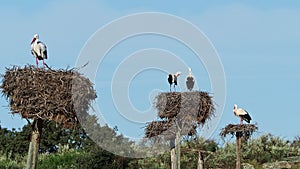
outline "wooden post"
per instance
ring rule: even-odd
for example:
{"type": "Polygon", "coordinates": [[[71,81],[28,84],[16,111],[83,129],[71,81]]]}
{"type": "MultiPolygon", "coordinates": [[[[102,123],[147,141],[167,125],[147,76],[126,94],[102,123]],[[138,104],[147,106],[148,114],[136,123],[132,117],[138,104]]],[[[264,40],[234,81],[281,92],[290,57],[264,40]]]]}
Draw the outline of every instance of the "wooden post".
{"type": "Polygon", "coordinates": [[[175,148],[172,148],[171,151],[171,169],[176,169],[176,157],[175,148]]]}
{"type": "Polygon", "coordinates": [[[170,144],[171,154],[171,169],[176,169],[176,160],[175,145],[175,138],[174,138],[170,140],[170,144]]]}
{"type": "Polygon", "coordinates": [[[204,169],[204,162],[203,155],[201,151],[197,152],[199,153],[198,156],[198,164],[197,169],[204,169]]]}
{"type": "Polygon", "coordinates": [[[34,120],[32,124],[32,131],[31,138],[29,146],[28,154],[27,163],[26,169],[36,169],[36,166],[38,158],[38,154],[40,138],[42,133],[42,130],[43,120],[39,118],[34,120]]]}
{"type": "Polygon", "coordinates": [[[32,162],[33,148],[33,143],[30,139],[28,154],[27,161],[26,169],[31,169],[32,167],[32,162]]]}
{"type": "Polygon", "coordinates": [[[180,143],[181,137],[180,130],[177,130],[176,135],[176,163],[177,169],[180,169],[180,153],[181,155],[180,148],[181,144],[180,143]]]}
{"type": "Polygon", "coordinates": [[[241,169],[241,134],[240,132],[236,132],[236,151],[237,155],[236,164],[236,169],[241,169]]]}

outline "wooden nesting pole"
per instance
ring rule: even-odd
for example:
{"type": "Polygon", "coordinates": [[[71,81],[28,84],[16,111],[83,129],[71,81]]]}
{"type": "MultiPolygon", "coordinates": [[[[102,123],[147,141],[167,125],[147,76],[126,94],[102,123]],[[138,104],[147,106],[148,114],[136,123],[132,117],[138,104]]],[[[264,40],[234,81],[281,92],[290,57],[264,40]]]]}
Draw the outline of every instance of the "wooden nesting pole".
{"type": "Polygon", "coordinates": [[[170,149],[171,163],[171,169],[176,169],[176,160],[175,145],[175,140],[176,139],[172,138],[170,140],[170,149]]]}
{"type": "Polygon", "coordinates": [[[199,151],[198,154],[198,162],[197,169],[204,169],[204,161],[202,151],[199,151]]]}
{"type": "Polygon", "coordinates": [[[180,153],[181,155],[180,147],[181,143],[180,145],[181,136],[179,128],[176,133],[176,166],[177,168],[175,169],[180,169],[180,153]]]}
{"type": "Polygon", "coordinates": [[[171,149],[171,169],[176,169],[177,168],[176,161],[176,155],[175,148],[171,149]]]}
{"type": "Polygon", "coordinates": [[[34,120],[32,124],[32,131],[30,143],[28,153],[27,164],[26,169],[35,169],[36,167],[37,162],[38,158],[38,153],[40,140],[42,132],[43,122],[43,120],[39,118],[34,120]]]}
{"type": "Polygon", "coordinates": [[[236,156],[237,154],[236,163],[236,169],[241,169],[241,136],[240,132],[236,132],[236,156]]]}

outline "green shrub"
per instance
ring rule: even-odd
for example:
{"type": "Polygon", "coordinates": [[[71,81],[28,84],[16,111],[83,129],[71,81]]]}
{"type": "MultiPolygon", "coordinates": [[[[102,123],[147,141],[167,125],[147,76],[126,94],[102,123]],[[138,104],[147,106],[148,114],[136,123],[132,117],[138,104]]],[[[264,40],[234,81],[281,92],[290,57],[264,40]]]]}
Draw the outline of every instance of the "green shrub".
{"type": "Polygon", "coordinates": [[[25,164],[19,164],[14,161],[10,160],[1,160],[0,163],[0,169],[21,169],[25,168],[25,164]]]}
{"type": "Polygon", "coordinates": [[[75,151],[72,149],[70,149],[70,150],[61,154],[57,153],[51,154],[43,154],[39,155],[38,163],[37,165],[37,169],[74,169],[81,168],[79,162],[78,164],[78,159],[83,158],[86,154],[82,152],[76,151],[75,151]]]}

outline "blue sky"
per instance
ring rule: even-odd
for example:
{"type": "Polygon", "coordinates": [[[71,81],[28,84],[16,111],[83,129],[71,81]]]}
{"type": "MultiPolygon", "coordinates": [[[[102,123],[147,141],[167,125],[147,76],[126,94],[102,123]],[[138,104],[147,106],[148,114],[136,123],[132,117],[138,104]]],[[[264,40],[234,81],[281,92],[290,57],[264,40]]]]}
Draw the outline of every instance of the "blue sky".
{"type": "MultiPolygon", "coordinates": [[[[140,1],[136,0],[128,2],[122,1],[35,1],[25,2],[11,1],[1,2],[0,11],[2,24],[0,28],[1,41],[0,48],[0,56],[3,60],[0,64],[0,73],[4,75],[5,67],[12,65],[19,65],[34,64],[35,60],[30,53],[30,45],[31,39],[35,33],[39,34],[41,40],[45,42],[48,48],[49,58],[46,62],[54,68],[74,67],[80,52],[87,40],[100,28],[118,18],[135,13],[146,12],[159,12],[171,14],[185,19],[198,27],[209,39],[215,48],[223,65],[226,78],[226,100],[223,115],[213,137],[219,139],[217,134],[227,123],[239,123],[239,119],[234,116],[232,111],[234,103],[246,109],[252,117],[254,123],[258,123],[259,130],[258,135],[265,133],[271,133],[289,139],[299,136],[300,127],[298,121],[300,114],[297,108],[300,94],[298,87],[300,83],[299,53],[300,37],[300,1],[216,1],[212,2],[196,1],[183,2],[169,1],[140,1]]],[[[114,47],[107,55],[99,69],[95,82],[99,97],[97,103],[110,126],[117,125],[123,134],[134,137],[143,136],[142,124],[136,125],[131,125],[121,118],[113,105],[113,101],[110,94],[110,89],[111,78],[118,64],[129,55],[136,51],[148,48],[161,48],[180,56],[187,64],[193,68],[199,89],[211,92],[211,86],[207,72],[201,62],[195,60],[192,52],[176,41],[160,36],[147,35],[128,39],[114,47]]],[[[153,96],[148,94],[154,89],[162,91],[168,91],[165,72],[148,70],[138,74],[132,82],[129,93],[132,104],[139,110],[147,110],[152,108],[153,96]]],[[[7,101],[2,97],[0,101],[0,116],[1,126],[11,128],[18,128],[27,123],[17,115],[10,115],[7,101]]],[[[180,80],[184,83],[184,75],[180,80]]]]}

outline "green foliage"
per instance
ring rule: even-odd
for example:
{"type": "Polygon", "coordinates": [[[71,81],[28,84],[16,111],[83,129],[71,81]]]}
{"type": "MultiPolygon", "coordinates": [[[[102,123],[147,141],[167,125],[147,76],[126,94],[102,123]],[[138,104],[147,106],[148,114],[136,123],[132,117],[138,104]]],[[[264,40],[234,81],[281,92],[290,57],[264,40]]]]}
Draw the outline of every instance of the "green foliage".
{"type": "MultiPolygon", "coordinates": [[[[27,153],[29,144],[29,137],[28,133],[20,131],[18,131],[13,128],[12,130],[8,130],[7,128],[2,128],[0,125],[0,153],[4,155],[5,155],[6,159],[18,160],[19,159],[15,159],[19,156],[23,156],[27,153]]],[[[23,127],[23,129],[25,128],[27,127],[23,127]]]]}
{"type": "Polygon", "coordinates": [[[167,151],[166,153],[158,155],[154,157],[149,157],[141,159],[135,159],[131,160],[131,161],[128,166],[129,169],[147,169],[151,168],[160,169],[171,168],[170,155],[169,151],[168,153],[167,151]]]}
{"type": "Polygon", "coordinates": [[[81,164],[77,162],[78,160],[79,159],[84,157],[85,155],[85,153],[80,152],[73,149],[71,149],[68,151],[63,153],[43,154],[39,156],[38,165],[37,164],[37,169],[55,169],[53,168],[62,169],[74,169],[81,168],[80,165],[81,164]]]}
{"type": "Polygon", "coordinates": [[[82,158],[77,161],[81,164],[80,167],[83,168],[88,168],[93,169],[104,168],[102,169],[118,168],[117,166],[119,165],[115,159],[116,159],[115,155],[104,150],[103,150],[97,149],[99,150],[94,151],[90,154],[82,158]]]}
{"type": "Polygon", "coordinates": [[[266,162],[270,162],[279,161],[285,158],[290,156],[294,156],[298,155],[297,150],[296,148],[291,146],[290,142],[277,137],[270,134],[266,134],[268,135],[263,135],[260,137],[256,139],[251,140],[249,143],[244,143],[242,147],[243,157],[245,159],[250,159],[256,163],[261,164],[266,162]]]}
{"type": "MultiPolygon", "coordinates": [[[[257,167],[261,166],[264,163],[284,160],[288,157],[299,156],[299,146],[297,149],[296,144],[297,140],[293,141],[294,146],[291,146],[290,142],[278,137],[274,136],[270,134],[266,134],[258,138],[250,140],[247,142],[244,141],[242,144],[241,157],[242,162],[249,163],[257,167]]],[[[235,168],[236,152],[236,143],[226,143],[224,147],[219,148],[214,155],[205,162],[206,166],[212,167],[227,168],[235,168]]]]}
{"type": "Polygon", "coordinates": [[[82,127],[80,126],[70,129],[65,129],[61,126],[52,121],[45,121],[43,125],[43,129],[42,134],[40,145],[40,153],[55,153],[59,151],[59,145],[68,145],[70,149],[71,148],[76,149],[82,149],[87,148],[90,144],[91,143],[87,135],[82,127]]]}
{"type": "MultiPolygon", "coordinates": [[[[134,151],[139,150],[144,152],[139,152],[143,154],[149,149],[143,147],[144,143],[136,144],[128,139],[116,133],[117,127],[113,129],[106,125],[101,127],[98,123],[95,116],[90,116],[88,126],[83,126],[90,131],[88,135],[81,126],[71,129],[64,129],[53,122],[45,122],[40,145],[40,153],[37,167],[45,169],[49,168],[65,169],[84,168],[109,168],[116,169],[120,168],[139,169],[156,168],[161,169],[166,168],[170,168],[171,164],[169,151],[155,156],[142,159],[131,159],[124,157],[118,156],[99,147],[90,137],[94,138],[101,146],[110,150],[121,152],[125,155],[129,155],[134,151]]],[[[270,134],[266,134],[254,139],[246,141],[242,140],[242,163],[249,163],[255,166],[255,168],[261,168],[263,163],[284,160],[290,160],[294,166],[299,165],[300,147],[300,136],[296,137],[293,141],[288,141],[270,134]]],[[[236,146],[235,142],[229,142],[220,148],[214,140],[206,140],[199,138],[188,139],[182,141],[181,165],[185,168],[197,168],[198,152],[188,150],[204,150],[212,153],[204,153],[204,168],[235,168],[236,152],[236,146]]],[[[31,128],[28,124],[21,129],[15,129],[9,130],[0,126],[0,169],[5,168],[17,169],[25,167],[27,151],[30,138],[31,128]]],[[[151,149],[158,149],[162,147],[154,147],[151,149]]]]}
{"type": "Polygon", "coordinates": [[[236,154],[236,144],[234,143],[226,143],[224,147],[223,148],[219,148],[212,156],[205,161],[205,166],[209,167],[226,168],[235,168],[236,154]]]}
{"type": "Polygon", "coordinates": [[[23,164],[17,163],[16,161],[10,160],[0,160],[0,169],[21,169],[25,168],[25,163],[23,164]]]}
{"type": "MultiPolygon", "coordinates": [[[[95,116],[91,116],[86,119],[87,120],[84,127],[89,134],[88,136],[98,145],[105,148],[108,151],[124,156],[131,156],[133,152],[134,142],[129,140],[128,138],[123,137],[123,135],[119,135],[116,133],[117,129],[117,126],[113,129],[108,126],[109,125],[101,126],[99,125],[95,116]]],[[[90,144],[90,147],[94,148],[93,144],[90,144]]]]}
{"type": "Polygon", "coordinates": [[[291,145],[292,146],[296,148],[300,148],[300,136],[296,136],[291,145]]]}

